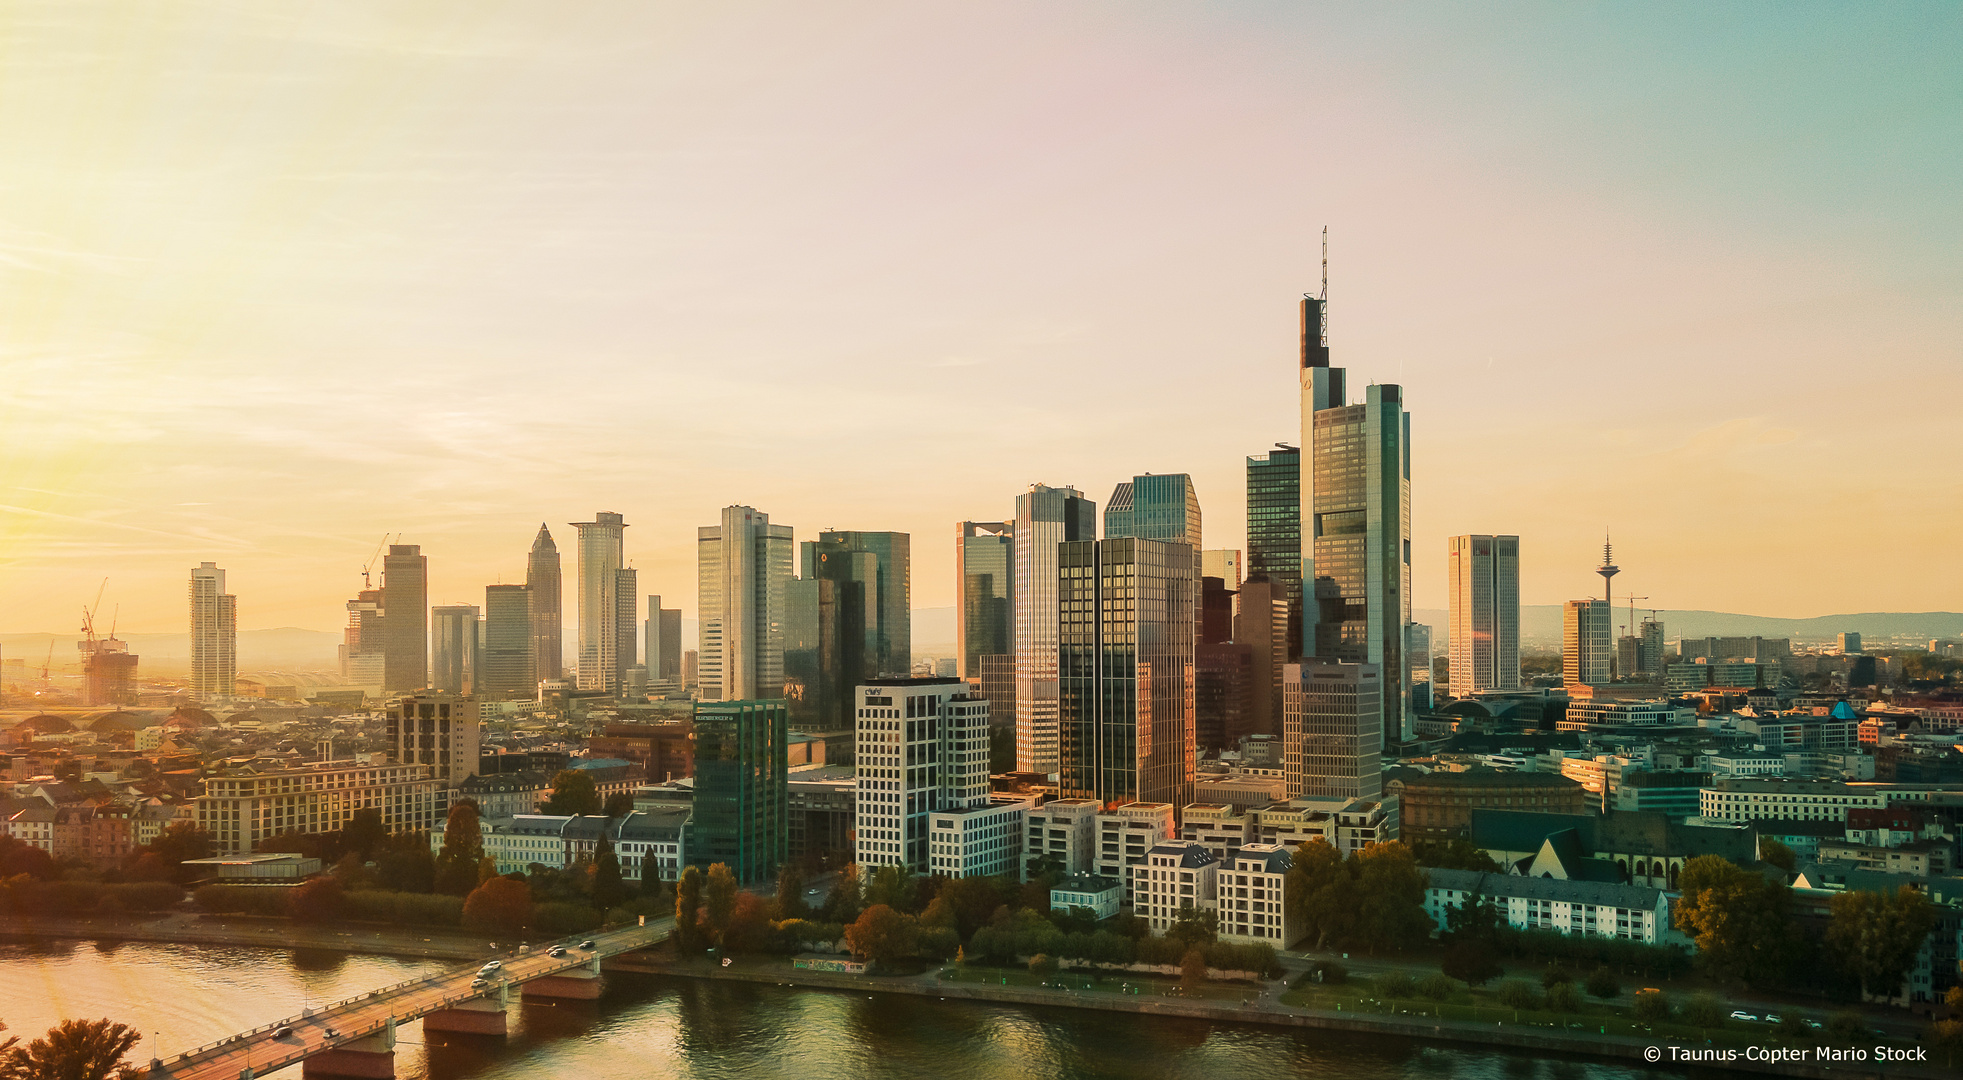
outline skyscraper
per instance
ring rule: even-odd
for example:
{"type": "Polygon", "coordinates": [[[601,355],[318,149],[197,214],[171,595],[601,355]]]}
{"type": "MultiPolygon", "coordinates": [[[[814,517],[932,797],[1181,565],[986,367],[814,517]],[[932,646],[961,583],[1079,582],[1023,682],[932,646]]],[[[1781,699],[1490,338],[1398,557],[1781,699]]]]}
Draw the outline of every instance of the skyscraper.
{"type": "Polygon", "coordinates": [[[1603,600],[1571,600],[1564,607],[1563,668],[1565,686],[1605,686],[1611,682],[1611,614],[1608,602],[1603,600]]]}
{"type": "Polygon", "coordinates": [[[999,875],[1019,870],[1023,843],[1023,807],[990,805],[988,775],[989,704],[958,678],[904,678],[855,689],[856,798],[855,861],[861,868],[898,864],[916,873],[956,877],[999,875]]]}
{"type": "Polygon", "coordinates": [[[191,654],[190,691],[201,700],[232,696],[236,690],[237,664],[236,640],[237,636],[236,598],[226,592],[226,572],[211,562],[203,562],[190,573],[189,596],[191,654]]]}
{"type": "Polygon", "coordinates": [[[1403,410],[1401,387],[1390,383],[1368,386],[1363,404],[1346,404],[1344,370],[1330,366],[1321,300],[1306,296],[1302,302],[1301,395],[1303,445],[1310,457],[1300,481],[1304,577],[1303,654],[1321,659],[1378,665],[1383,683],[1385,737],[1409,737],[1409,666],[1404,655],[1405,627],[1411,623],[1411,476],[1409,415],[1403,410]]]}
{"type": "Polygon", "coordinates": [[[559,553],[546,525],[542,522],[528,557],[526,585],[531,606],[530,616],[534,682],[564,679],[562,573],[559,553]]]}
{"type": "Polygon", "coordinates": [[[906,677],[911,670],[910,597],[910,534],[891,532],[827,531],[802,545],[802,578],[823,578],[858,587],[841,591],[838,600],[848,611],[847,620],[864,625],[865,647],[863,675],[850,673],[851,684],[877,678],[906,677]]]}
{"type": "Polygon", "coordinates": [[[479,669],[479,697],[484,700],[501,701],[518,700],[535,696],[537,680],[534,671],[530,594],[528,586],[499,584],[486,587],[483,629],[479,669]]]}
{"type": "Polygon", "coordinates": [[[1014,528],[1015,564],[1013,572],[1016,672],[1015,702],[1018,771],[1049,774],[1057,770],[1058,544],[1096,539],[1096,506],[1077,489],[1036,484],[1017,499],[1014,528]]]}
{"type": "Polygon", "coordinates": [[[613,583],[608,595],[612,604],[613,620],[611,640],[603,650],[602,667],[606,674],[607,689],[625,695],[629,689],[629,671],[638,666],[638,638],[639,634],[638,607],[639,598],[637,572],[632,567],[615,570],[613,583]]]}
{"type": "Polygon", "coordinates": [[[846,671],[863,669],[863,630],[856,627],[850,636],[842,631],[843,618],[837,598],[843,587],[837,581],[806,576],[785,581],[785,604],[782,696],[786,699],[791,723],[803,732],[828,732],[849,730],[851,684],[846,681],[846,671]],[[843,656],[849,652],[852,658],[849,662],[843,656]]]}
{"type": "Polygon", "coordinates": [[[723,509],[721,525],[698,528],[698,554],[700,641],[698,677],[703,701],[732,701],[779,697],[782,692],[786,582],[792,578],[794,543],[792,527],[770,524],[768,515],[744,506],[730,506],[723,509]]]}
{"type": "Polygon", "coordinates": [[[1288,656],[1287,627],[1291,608],[1286,598],[1285,585],[1257,576],[1244,583],[1239,594],[1239,611],[1236,617],[1234,640],[1250,647],[1250,680],[1243,714],[1247,734],[1282,735],[1283,685],[1288,656]]]}
{"type": "Polygon", "coordinates": [[[390,545],[384,559],[381,611],[384,656],[383,690],[388,693],[412,692],[429,687],[429,613],[427,595],[427,558],[421,554],[419,545],[390,545]]]}
{"type": "Polygon", "coordinates": [[[347,602],[348,624],[344,630],[344,640],[339,649],[342,677],[351,685],[372,693],[380,693],[383,685],[386,656],[381,590],[365,588],[358,592],[356,598],[347,602]]]}
{"type": "Polygon", "coordinates": [[[477,694],[480,643],[479,608],[473,605],[446,605],[431,608],[433,669],[429,688],[439,692],[461,695],[477,694]]]}
{"type": "Polygon", "coordinates": [[[1105,511],[1104,532],[1105,539],[1135,538],[1188,544],[1197,553],[1201,548],[1201,511],[1196,491],[1189,474],[1143,474],[1118,484],[1105,511]]]}
{"type": "Polygon", "coordinates": [[[1311,660],[1286,666],[1284,678],[1284,721],[1283,756],[1286,791],[1290,799],[1373,799],[1381,796],[1381,749],[1383,741],[1384,680],[1377,665],[1311,660]]]}
{"type": "MultiPolygon", "coordinates": [[[[1302,655],[1302,568],[1303,546],[1301,531],[1300,450],[1278,443],[1274,451],[1246,458],[1247,553],[1245,579],[1275,582],[1288,606],[1285,647],[1288,660],[1302,655]]],[[[1281,674],[1277,669],[1274,682],[1278,688],[1281,674]]]]}
{"type": "Polygon", "coordinates": [[[624,568],[624,518],[618,513],[598,512],[592,522],[572,523],[578,531],[578,627],[575,682],[580,690],[609,691],[618,689],[616,573],[624,568]]]}
{"type": "Polygon", "coordinates": [[[473,696],[427,691],[390,700],[386,713],[386,731],[391,762],[431,766],[435,778],[446,787],[454,788],[477,773],[480,759],[481,723],[479,706],[473,696]]]}
{"type": "MultiPolygon", "coordinates": [[[[693,722],[694,790],[687,857],[692,864],[706,868],[719,862],[726,865],[742,885],[766,881],[786,859],[788,838],[788,719],[784,701],[729,700],[699,704],[693,722]]],[[[788,567],[788,536],[784,561],[788,567]]]]}
{"type": "Polygon", "coordinates": [[[1058,797],[1093,799],[1111,806],[1140,801],[1188,805],[1193,797],[1195,741],[1197,549],[1183,543],[1123,538],[1064,543],[1058,548],[1058,797]]]}
{"type": "Polygon", "coordinates": [[[681,610],[663,608],[661,595],[648,595],[647,602],[646,639],[645,646],[649,682],[679,681],[681,677],[681,610]]]}
{"type": "Polygon", "coordinates": [[[1238,590],[1243,579],[1242,554],[1239,549],[1208,549],[1201,552],[1201,576],[1221,578],[1225,589],[1231,592],[1238,590]]]}
{"type": "Polygon", "coordinates": [[[960,675],[971,680],[980,677],[982,655],[1011,655],[1014,649],[1013,586],[1014,551],[1013,522],[963,522],[957,524],[956,571],[960,595],[956,621],[957,649],[961,664],[960,675]]]}
{"type": "Polygon", "coordinates": [[[1460,535],[1448,539],[1449,637],[1448,693],[1454,697],[1464,697],[1481,690],[1513,690],[1520,686],[1518,536],[1460,535]]]}

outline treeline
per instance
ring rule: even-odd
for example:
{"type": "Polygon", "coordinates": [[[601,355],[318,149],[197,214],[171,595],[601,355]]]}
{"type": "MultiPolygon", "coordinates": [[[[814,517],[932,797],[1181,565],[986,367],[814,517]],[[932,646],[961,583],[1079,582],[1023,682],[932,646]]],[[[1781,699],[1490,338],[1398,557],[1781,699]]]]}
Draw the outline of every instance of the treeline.
{"type": "Polygon", "coordinates": [[[148,913],[166,910],[181,902],[185,890],[171,882],[109,882],[63,879],[51,880],[20,874],[0,881],[0,912],[18,916],[148,913]]]}
{"type": "Polygon", "coordinates": [[[1285,904],[1301,919],[1306,943],[1318,951],[1333,949],[1371,953],[1412,949],[1428,941],[1434,924],[1424,909],[1426,878],[1411,849],[1401,842],[1370,844],[1346,857],[1320,839],[1297,846],[1285,882],[1285,904]]]}

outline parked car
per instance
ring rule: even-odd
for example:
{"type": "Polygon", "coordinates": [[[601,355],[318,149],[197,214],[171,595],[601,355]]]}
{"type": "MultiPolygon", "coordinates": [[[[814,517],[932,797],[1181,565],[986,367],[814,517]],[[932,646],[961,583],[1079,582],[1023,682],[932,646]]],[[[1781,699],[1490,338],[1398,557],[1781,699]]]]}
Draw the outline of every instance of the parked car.
{"type": "Polygon", "coordinates": [[[1730,1013],[1730,1019],[1749,1022],[1758,1020],[1758,1017],[1750,1013],[1740,1010],[1735,1010],[1730,1013]]]}

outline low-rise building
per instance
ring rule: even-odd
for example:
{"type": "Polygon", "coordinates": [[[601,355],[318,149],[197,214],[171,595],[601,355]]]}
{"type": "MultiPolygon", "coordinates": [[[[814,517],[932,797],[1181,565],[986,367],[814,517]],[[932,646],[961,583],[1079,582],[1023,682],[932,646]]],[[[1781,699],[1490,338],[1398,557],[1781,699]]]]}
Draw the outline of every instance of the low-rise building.
{"type": "Polygon", "coordinates": [[[1267,944],[1279,950],[1292,946],[1302,935],[1299,920],[1284,901],[1284,880],[1293,861],[1291,850],[1274,844],[1250,844],[1226,856],[1215,876],[1219,939],[1232,942],[1267,944]]]}
{"type": "Polygon", "coordinates": [[[338,831],[361,810],[377,810],[388,832],[423,831],[435,828],[447,811],[447,794],[428,766],[412,764],[367,764],[342,760],[260,772],[249,770],[206,778],[204,794],[193,800],[198,828],[212,835],[215,849],[221,854],[253,852],[260,841],[285,833],[321,833],[338,831]]]}
{"type": "Polygon", "coordinates": [[[1225,859],[1230,852],[1254,843],[1258,835],[1255,816],[1230,805],[1218,804],[1194,804],[1184,808],[1180,815],[1180,837],[1185,840],[1200,843],[1212,850],[1217,858],[1225,859]]]}
{"type": "Polygon", "coordinates": [[[1379,799],[1329,800],[1303,799],[1280,803],[1251,812],[1256,834],[1254,840],[1260,843],[1281,845],[1289,848],[1316,841],[1327,842],[1346,857],[1373,843],[1385,843],[1397,838],[1394,798],[1379,799]]]}
{"type": "Polygon", "coordinates": [[[194,880],[210,879],[219,883],[286,883],[295,882],[321,872],[322,860],[293,853],[250,853],[183,861],[183,866],[193,868],[194,880]]]}
{"type": "Polygon", "coordinates": [[[1564,776],[1547,773],[1504,772],[1480,769],[1457,772],[1418,773],[1400,769],[1386,785],[1387,794],[1395,794],[1400,802],[1401,840],[1443,840],[1466,837],[1474,810],[1483,808],[1578,814],[1592,809],[1584,786],[1564,776]]]}
{"type": "Polygon", "coordinates": [[[1095,820],[1097,837],[1094,871],[1098,876],[1114,878],[1127,884],[1127,899],[1137,904],[1130,891],[1136,884],[1132,869],[1144,865],[1148,853],[1153,847],[1176,836],[1175,809],[1170,803],[1134,802],[1097,813],[1095,820]]]}
{"type": "Polygon", "coordinates": [[[612,839],[624,880],[646,883],[651,878],[671,883],[677,880],[686,864],[686,827],[691,812],[685,808],[669,808],[650,812],[637,811],[622,816],[612,828],[612,839]]]}
{"type": "Polygon", "coordinates": [[[1428,868],[1425,908],[1438,930],[1446,929],[1450,908],[1483,902],[1490,903],[1505,922],[1514,929],[1554,931],[1566,935],[1618,938],[1656,945],[1669,926],[1669,902],[1663,890],[1641,886],[1428,868]]]}
{"type": "Polygon", "coordinates": [[[1102,805],[1094,799],[1053,799],[1030,808],[1025,820],[1026,845],[1024,852],[1025,876],[1041,866],[1071,877],[1090,874],[1095,862],[1098,813],[1102,805]]]}
{"type": "Polygon", "coordinates": [[[958,878],[1019,875],[1025,841],[1025,817],[1029,810],[1030,800],[1006,804],[994,803],[976,808],[935,811],[929,818],[929,873],[958,878]]]}
{"type": "Polygon", "coordinates": [[[458,798],[470,798],[478,804],[480,818],[507,819],[519,814],[534,814],[549,787],[550,779],[543,773],[535,770],[471,776],[458,785],[456,792],[458,798]]]}
{"type": "Polygon", "coordinates": [[[1050,889],[1050,903],[1053,911],[1066,911],[1079,907],[1087,909],[1100,921],[1118,915],[1124,890],[1119,880],[1078,873],[1060,880],[1050,889]]]}
{"type": "Polygon", "coordinates": [[[1698,814],[1702,789],[1712,783],[1714,776],[1709,771],[1670,770],[1630,772],[1624,775],[1611,803],[1611,809],[1627,812],[1656,812],[1679,821],[1698,814]]]}

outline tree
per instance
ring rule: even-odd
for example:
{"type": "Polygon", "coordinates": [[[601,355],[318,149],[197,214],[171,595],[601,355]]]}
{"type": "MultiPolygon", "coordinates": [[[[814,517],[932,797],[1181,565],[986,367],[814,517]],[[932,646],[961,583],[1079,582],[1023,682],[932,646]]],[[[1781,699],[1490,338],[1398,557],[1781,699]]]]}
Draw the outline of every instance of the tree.
{"type": "Polygon", "coordinates": [[[452,804],[447,815],[442,847],[435,861],[434,884],[438,892],[461,896],[470,892],[476,883],[478,864],[483,857],[482,830],[478,807],[474,800],[464,799],[452,804]]]}
{"type": "Polygon", "coordinates": [[[1565,964],[1559,961],[1553,961],[1546,965],[1541,978],[1543,988],[1550,988],[1556,985],[1573,983],[1574,975],[1565,964]]]}
{"type": "Polygon", "coordinates": [[[320,876],[304,882],[288,896],[287,914],[297,922],[322,923],[336,920],[342,914],[344,898],[341,883],[333,876],[320,876]]]}
{"type": "Polygon", "coordinates": [[[1433,973],[1418,981],[1416,988],[1420,995],[1430,1000],[1443,1002],[1448,999],[1456,992],[1457,986],[1453,979],[1441,973],[1433,973]]]}
{"type": "Polygon", "coordinates": [[[507,934],[519,932],[531,921],[532,901],[530,888],[522,882],[501,875],[478,885],[464,900],[462,922],[466,929],[507,934]]]}
{"type": "Polygon", "coordinates": [[[1634,1011],[1636,1018],[1651,1025],[1668,1020],[1671,1014],[1671,1005],[1666,995],[1659,990],[1647,989],[1637,992],[1634,1001],[1634,1011]]]}
{"type": "Polygon", "coordinates": [[[1413,853],[1420,865],[1429,868],[1466,870],[1495,873],[1501,872],[1501,867],[1482,849],[1462,837],[1442,841],[1417,841],[1413,846],[1413,853]]]}
{"type": "MultiPolygon", "coordinates": [[[[341,830],[341,844],[344,851],[357,855],[362,861],[366,861],[371,852],[389,836],[380,808],[365,808],[354,812],[341,830]]],[[[474,811],[476,805],[470,800],[463,800],[470,803],[474,811]]]]}
{"type": "Polygon", "coordinates": [[[1929,1044],[1932,1056],[1944,1062],[1945,1066],[1954,1069],[1959,1058],[1963,1056],[1963,1021],[1948,1019],[1934,1023],[1925,1036],[1925,1041],[1929,1044]]]}
{"type": "Polygon", "coordinates": [[[781,868],[778,876],[775,907],[778,919],[806,919],[812,914],[803,897],[805,886],[805,877],[794,864],[788,863],[781,868]]]}
{"type": "Polygon", "coordinates": [[[1496,950],[1485,941],[1460,941],[1447,946],[1442,957],[1441,970],[1445,976],[1465,982],[1470,986],[1481,986],[1503,974],[1496,950]]]}
{"type": "Polygon", "coordinates": [[[605,800],[601,811],[604,816],[610,819],[621,817],[634,811],[634,798],[632,792],[616,792],[605,800]]]}
{"type": "Polygon", "coordinates": [[[1546,993],[1546,1008],[1550,1011],[1561,1013],[1569,1013],[1577,1011],[1581,1004],[1581,997],[1571,982],[1560,982],[1548,987],[1546,993]]]}
{"type": "Polygon", "coordinates": [[[731,921],[739,887],[736,880],[726,864],[717,863],[710,866],[705,880],[703,892],[703,919],[714,941],[719,945],[724,943],[731,921]]]}
{"type": "Polygon", "coordinates": [[[41,1038],[21,1047],[10,1039],[0,1059],[0,1076],[12,1080],[108,1080],[112,1077],[132,1079],[141,1075],[136,1069],[122,1064],[122,1058],[140,1039],[140,1032],[105,1018],[98,1020],[66,1020],[52,1028],[41,1038]]]}
{"type": "Polygon", "coordinates": [[[1824,943],[1840,968],[1859,983],[1864,997],[1886,999],[1897,996],[1920,949],[1938,920],[1933,906],[1923,894],[1905,885],[1894,893],[1844,891],[1834,896],[1830,903],[1831,916],[1824,943]]]}
{"type": "Polygon", "coordinates": [[[678,950],[686,956],[698,952],[704,947],[700,928],[703,884],[701,870],[693,865],[685,868],[678,879],[676,891],[676,923],[675,938],[678,950]]]}
{"type": "Polygon", "coordinates": [[[598,838],[594,860],[592,895],[593,905],[603,911],[609,910],[625,902],[628,897],[628,890],[622,878],[619,861],[613,845],[604,833],[598,838]]]}
{"type": "Polygon", "coordinates": [[[1619,983],[1613,972],[1606,966],[1598,966],[1589,975],[1585,983],[1585,988],[1588,994],[1599,999],[1610,999],[1619,995],[1620,989],[1619,983]]]}
{"type": "Polygon", "coordinates": [[[1354,914],[1353,883],[1345,870],[1342,856],[1326,841],[1318,839],[1296,847],[1290,869],[1284,879],[1284,903],[1294,908],[1308,935],[1315,939],[1318,952],[1334,941],[1346,940],[1354,914]]]}
{"type": "Polygon", "coordinates": [[[1760,835],[1758,842],[1758,855],[1760,860],[1780,868],[1789,874],[1796,873],[1796,856],[1790,847],[1768,836],[1760,835]]]}
{"type": "Polygon", "coordinates": [[[1790,928],[1791,889],[1712,854],[1688,859],[1678,880],[1682,894],[1675,908],[1675,924],[1693,937],[1699,950],[1698,962],[1714,975],[1760,985],[1783,979],[1794,962],[1799,941],[1790,928]]]}
{"type": "Polygon", "coordinates": [[[1373,979],[1372,984],[1374,989],[1384,997],[1392,999],[1408,999],[1416,993],[1416,982],[1408,975],[1401,971],[1392,971],[1373,979]]]}
{"type": "Polygon", "coordinates": [[[1217,940],[1218,915],[1215,910],[1194,908],[1189,905],[1183,905],[1175,915],[1172,926],[1166,930],[1164,935],[1167,939],[1189,947],[1200,947],[1212,944],[1217,940]]]}
{"type": "Polygon", "coordinates": [[[1496,908],[1491,901],[1482,895],[1476,894],[1459,903],[1449,906],[1446,911],[1446,927],[1440,938],[1447,942],[1474,942],[1490,944],[1497,942],[1501,919],[1496,908]]]}
{"type": "Polygon", "coordinates": [[[845,937],[852,954],[863,958],[875,966],[889,966],[896,961],[912,955],[915,920],[884,904],[875,904],[866,908],[859,918],[845,928],[845,937]]]}
{"type": "Polygon", "coordinates": [[[1511,979],[1501,984],[1498,994],[1499,999],[1503,1005],[1518,1010],[1528,1010],[1536,1008],[1539,1002],[1538,996],[1530,983],[1519,979],[1511,979]]]}
{"type": "Polygon", "coordinates": [[[1042,978],[1057,974],[1059,968],[1059,963],[1055,958],[1047,954],[1038,954],[1029,961],[1028,969],[1031,975],[1042,978]]]}
{"type": "Polygon", "coordinates": [[[595,815],[601,813],[602,803],[591,774],[579,769],[567,769],[556,774],[553,783],[553,794],[541,804],[539,812],[550,815],[595,815]]]}
{"type": "Polygon", "coordinates": [[[185,861],[212,857],[214,850],[212,834],[201,830],[194,821],[176,821],[167,826],[147,847],[148,851],[157,855],[169,872],[170,879],[180,884],[188,883],[194,875],[182,865],[185,861]]]}
{"type": "Polygon", "coordinates": [[[1354,865],[1361,908],[1357,920],[1358,943],[1373,953],[1384,944],[1394,949],[1407,949],[1427,940],[1433,924],[1424,911],[1426,876],[1405,844],[1394,842],[1368,844],[1349,861],[1354,865]]]}
{"type": "Polygon", "coordinates": [[[1204,950],[1196,947],[1187,949],[1181,960],[1181,984],[1187,991],[1196,991],[1203,986],[1207,978],[1207,964],[1204,950]]]}
{"type": "Polygon", "coordinates": [[[862,888],[863,880],[856,864],[848,864],[838,872],[821,913],[824,921],[845,924],[852,922],[861,914],[864,904],[862,888]]]}
{"type": "Polygon", "coordinates": [[[1697,1027],[1708,1029],[1722,1027],[1727,1014],[1722,1002],[1716,997],[1708,993],[1700,993],[1693,996],[1682,1008],[1681,1015],[1685,1022],[1697,1027]]]}
{"type": "Polygon", "coordinates": [[[867,906],[882,904],[903,912],[914,912],[918,891],[917,882],[913,875],[901,866],[889,864],[878,868],[867,883],[864,895],[864,902],[867,906]]]}

